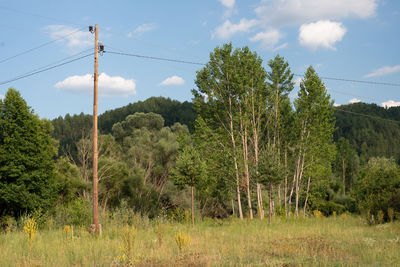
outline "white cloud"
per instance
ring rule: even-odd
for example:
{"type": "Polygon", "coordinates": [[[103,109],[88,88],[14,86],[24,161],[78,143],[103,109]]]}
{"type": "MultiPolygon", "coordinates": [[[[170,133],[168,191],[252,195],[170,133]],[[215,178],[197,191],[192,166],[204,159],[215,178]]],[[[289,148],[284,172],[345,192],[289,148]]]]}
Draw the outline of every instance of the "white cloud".
{"type": "Polygon", "coordinates": [[[308,23],[313,21],[330,19],[331,20],[335,20],[348,17],[367,18],[375,15],[378,0],[298,0],[274,0],[272,1],[263,1],[262,4],[255,9],[256,13],[264,25],[273,26],[280,26],[301,24],[308,23]]]}
{"type": "Polygon", "coordinates": [[[258,24],[257,20],[252,20],[244,19],[244,18],[240,20],[238,24],[233,24],[228,20],[227,20],[221,25],[215,29],[212,35],[212,38],[224,39],[228,39],[237,33],[246,32],[250,31],[252,27],[256,26],[258,24]]]}
{"type": "MultiPolygon", "coordinates": [[[[258,33],[254,36],[249,39],[250,41],[255,42],[261,42],[261,43],[260,47],[267,50],[271,50],[275,48],[276,49],[275,47],[279,41],[283,36],[279,31],[275,29],[272,29],[267,31],[258,33]]],[[[282,45],[277,48],[281,49],[285,47],[287,47],[282,45]]]]}
{"type": "Polygon", "coordinates": [[[333,22],[328,20],[324,20],[313,23],[300,25],[299,34],[299,40],[300,44],[310,49],[314,50],[321,47],[336,50],[335,46],[334,46],[336,42],[341,41],[346,32],[346,28],[339,22],[333,22]]]}
{"type": "Polygon", "coordinates": [[[67,47],[71,49],[72,48],[79,48],[91,46],[95,43],[92,34],[88,31],[83,31],[69,26],[61,25],[50,25],[44,28],[44,29],[50,36],[53,40],[62,38],[61,43],[62,41],[66,42],[67,47]]]}
{"type": "Polygon", "coordinates": [[[301,83],[303,79],[301,77],[297,77],[294,81],[294,85],[298,87],[300,87],[300,83],[301,83]]]}
{"type": "Polygon", "coordinates": [[[237,13],[237,10],[234,8],[235,4],[235,0],[218,0],[226,9],[224,13],[223,18],[228,18],[232,16],[232,14],[237,13]]]}
{"type": "Polygon", "coordinates": [[[156,23],[144,23],[146,24],[139,25],[134,31],[135,34],[139,34],[150,31],[157,29],[157,27],[158,27],[156,23]]]}
{"type": "Polygon", "coordinates": [[[235,0],[218,0],[221,4],[227,8],[233,8],[235,4],[235,0]]]}
{"type": "Polygon", "coordinates": [[[396,102],[392,100],[387,100],[389,101],[383,102],[381,104],[382,106],[387,109],[387,108],[400,106],[400,101],[398,102],[396,102]]]}
{"type": "Polygon", "coordinates": [[[370,73],[366,75],[364,75],[365,78],[374,77],[382,76],[394,73],[400,71],[400,65],[397,65],[393,66],[385,66],[375,70],[370,73]]]}
{"type": "Polygon", "coordinates": [[[352,104],[361,102],[361,100],[354,98],[350,100],[349,99],[349,104],[352,104]]]}
{"type": "Polygon", "coordinates": [[[342,106],[340,104],[336,103],[334,103],[333,106],[336,107],[342,106]]]}
{"type": "Polygon", "coordinates": [[[286,42],[287,43],[284,43],[278,46],[273,49],[275,51],[283,49],[289,46],[290,45],[286,42]]]}
{"type": "MultiPolygon", "coordinates": [[[[136,94],[136,84],[135,80],[131,79],[126,79],[122,77],[118,76],[110,76],[105,73],[101,73],[99,76],[99,94],[103,96],[127,96],[136,94]]],[[[78,75],[68,77],[62,81],[56,83],[53,87],[77,93],[85,94],[86,93],[91,93],[93,89],[93,79],[91,74],[88,74],[80,76],[78,75]]]]}
{"type": "Polygon", "coordinates": [[[175,76],[174,74],[174,76],[167,78],[158,85],[162,85],[167,86],[174,85],[183,85],[185,81],[184,80],[184,79],[178,76],[175,76]]]}

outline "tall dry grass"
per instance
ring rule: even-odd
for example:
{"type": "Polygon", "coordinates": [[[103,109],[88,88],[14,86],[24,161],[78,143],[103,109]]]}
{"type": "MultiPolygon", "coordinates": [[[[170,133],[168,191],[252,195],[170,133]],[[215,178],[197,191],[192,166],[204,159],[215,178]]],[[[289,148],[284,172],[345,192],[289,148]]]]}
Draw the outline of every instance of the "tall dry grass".
{"type": "Polygon", "coordinates": [[[160,234],[160,222],[137,222],[134,228],[125,228],[111,220],[103,226],[103,234],[99,237],[92,236],[85,228],[74,229],[72,238],[70,230],[67,239],[65,229],[47,230],[40,230],[36,235],[35,241],[29,244],[24,232],[20,230],[0,233],[0,266],[123,266],[127,263],[137,266],[233,266],[241,265],[258,266],[399,266],[400,258],[400,222],[394,222],[370,227],[360,218],[349,216],[339,216],[327,218],[275,218],[270,226],[267,221],[230,219],[222,221],[207,220],[200,222],[193,228],[188,225],[162,222],[162,234],[160,234]],[[176,237],[179,232],[190,237],[190,244],[184,249],[178,249],[176,237]],[[129,261],[117,261],[116,259],[123,254],[128,243],[129,247],[129,261]]]}

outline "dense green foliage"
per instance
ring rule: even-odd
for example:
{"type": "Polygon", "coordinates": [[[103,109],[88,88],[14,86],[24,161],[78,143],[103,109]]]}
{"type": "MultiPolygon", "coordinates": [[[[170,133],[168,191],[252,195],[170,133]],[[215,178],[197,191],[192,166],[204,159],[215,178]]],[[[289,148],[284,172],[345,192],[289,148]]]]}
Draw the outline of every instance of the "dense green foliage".
{"type": "Polygon", "coordinates": [[[335,134],[335,140],[337,141],[339,137],[343,137],[349,141],[353,150],[355,150],[360,158],[361,164],[366,164],[371,157],[393,157],[400,163],[400,107],[393,107],[386,109],[375,104],[357,103],[346,105],[338,107],[335,111],[336,122],[337,130],[335,134]],[[364,114],[368,116],[362,116],[348,112],[352,112],[364,114]],[[340,111],[345,110],[346,112],[340,111]]]}
{"type": "Polygon", "coordinates": [[[385,158],[371,158],[366,166],[361,172],[359,179],[356,185],[355,194],[359,204],[360,210],[375,217],[377,221],[379,211],[384,214],[384,219],[388,221],[390,219],[389,210],[391,208],[393,212],[393,216],[400,216],[400,166],[393,161],[385,158]]]}
{"type": "MultiPolygon", "coordinates": [[[[187,126],[191,130],[193,129],[193,125],[196,115],[192,103],[186,101],[182,103],[176,100],[172,100],[168,98],[160,97],[152,97],[147,100],[129,104],[123,107],[107,111],[99,116],[98,120],[100,133],[105,134],[112,133],[112,128],[114,124],[125,120],[128,115],[132,115],[137,112],[148,113],[152,112],[161,115],[163,118],[166,126],[171,126],[177,122],[187,126]]],[[[72,116],[68,114],[63,118],[61,116],[51,121],[54,127],[54,131],[52,135],[55,139],[59,140],[59,156],[69,154],[72,158],[77,159],[77,142],[82,138],[87,138],[91,134],[92,124],[92,115],[82,114],[72,116]]]]}
{"type": "MultiPolygon", "coordinates": [[[[288,97],[294,87],[293,76],[288,62],[279,55],[268,61],[266,70],[261,58],[247,47],[234,49],[229,43],[211,51],[209,62],[197,72],[193,103],[177,101],[156,97],[104,113],[99,119],[100,127],[98,145],[99,206],[102,214],[110,213],[117,217],[121,216],[131,223],[135,213],[149,218],[164,217],[178,221],[188,221],[188,209],[192,208],[192,223],[196,214],[203,217],[224,218],[232,216],[264,219],[264,208],[268,206],[269,222],[276,214],[288,216],[307,216],[314,213],[328,215],[359,211],[378,222],[399,218],[400,195],[399,182],[399,124],[395,122],[399,114],[397,108],[384,109],[373,105],[359,103],[335,108],[324,84],[312,66],[308,67],[301,82],[297,97],[293,101],[288,97]],[[354,114],[363,112],[366,116],[354,114]],[[372,158],[378,155],[386,158],[372,158]]],[[[91,136],[92,116],[83,114],[60,117],[50,122],[38,119],[16,90],[10,89],[4,101],[0,101],[0,215],[18,216],[26,212],[39,219],[42,228],[48,215],[59,224],[87,225],[91,219],[92,140],[91,136]],[[50,134],[58,140],[58,158],[56,154],[57,145],[50,134]]]]}
{"type": "Polygon", "coordinates": [[[54,176],[54,163],[53,158],[56,154],[56,147],[54,142],[50,136],[52,129],[50,122],[39,119],[33,112],[21,96],[19,92],[12,88],[8,90],[4,100],[0,100],[0,215],[10,215],[19,216],[25,213],[29,213],[35,210],[47,210],[52,207],[56,196],[56,182],[54,176]]]}
{"type": "Polygon", "coordinates": [[[68,154],[76,159],[77,155],[77,142],[81,139],[89,136],[90,135],[93,123],[92,116],[81,113],[78,115],[72,115],[68,114],[63,118],[61,116],[51,121],[55,130],[52,133],[53,138],[59,140],[58,156],[62,156],[68,154]]]}
{"type": "Polygon", "coordinates": [[[171,100],[170,98],[158,97],[152,97],[147,100],[129,104],[123,107],[108,111],[99,116],[99,128],[102,133],[111,133],[113,125],[124,120],[129,115],[139,112],[147,113],[152,112],[161,115],[165,121],[165,126],[171,126],[177,122],[186,125],[191,129],[192,129],[196,114],[193,109],[192,104],[186,101],[182,103],[176,100],[171,100]]]}

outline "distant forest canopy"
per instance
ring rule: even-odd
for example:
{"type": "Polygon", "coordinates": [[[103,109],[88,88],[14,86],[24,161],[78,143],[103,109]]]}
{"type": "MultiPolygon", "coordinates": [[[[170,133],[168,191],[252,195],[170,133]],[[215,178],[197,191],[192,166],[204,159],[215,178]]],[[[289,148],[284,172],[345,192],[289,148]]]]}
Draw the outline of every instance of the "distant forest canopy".
{"type": "MultiPolygon", "coordinates": [[[[400,123],[392,122],[388,120],[400,121],[400,107],[393,107],[386,109],[375,104],[369,104],[360,102],[341,106],[335,109],[336,129],[334,136],[336,143],[341,136],[349,141],[351,148],[355,150],[360,158],[360,163],[363,165],[372,157],[382,156],[387,157],[392,157],[398,162],[400,162],[400,123]],[[370,116],[382,118],[380,119],[358,115],[349,112],[364,114],[370,116]],[[342,110],[349,111],[344,113],[342,110]]],[[[152,97],[144,101],[140,101],[115,109],[107,111],[99,116],[99,129],[102,134],[108,134],[112,132],[112,127],[115,123],[123,121],[129,115],[139,112],[160,114],[165,119],[165,126],[171,126],[177,122],[188,126],[191,132],[196,118],[196,113],[192,102],[181,102],[162,97],[152,97]]],[[[92,115],[82,114],[72,116],[68,114],[63,118],[60,116],[52,121],[54,128],[53,137],[60,141],[59,155],[63,155],[67,152],[73,155],[76,153],[75,143],[79,141],[82,137],[89,135],[92,127],[92,115]]]]}
{"type": "MultiPolygon", "coordinates": [[[[107,111],[100,115],[98,119],[99,123],[99,130],[101,134],[108,134],[112,133],[112,128],[115,123],[124,121],[128,115],[138,112],[148,113],[152,112],[161,115],[165,121],[165,126],[172,126],[176,121],[187,126],[191,132],[196,118],[196,113],[193,106],[193,103],[186,101],[182,103],[176,100],[171,100],[170,98],[158,97],[151,97],[144,101],[139,101],[135,103],[131,103],[122,107],[107,111]]],[[[92,115],[84,114],[82,113],[78,115],[72,115],[68,114],[63,118],[61,116],[51,121],[54,127],[53,138],[59,140],[59,156],[66,154],[64,153],[69,153],[73,156],[77,155],[76,144],[81,138],[90,136],[92,125],[92,115]]]]}
{"type": "Polygon", "coordinates": [[[400,107],[393,107],[386,109],[375,104],[355,103],[354,104],[344,105],[335,109],[336,124],[337,128],[334,135],[335,141],[342,137],[346,138],[350,142],[351,146],[358,154],[362,165],[366,163],[370,157],[392,157],[400,163],[400,107]],[[351,112],[368,115],[364,116],[350,113],[351,112]],[[383,119],[373,118],[373,117],[378,117],[383,119]],[[340,110],[349,111],[344,112],[340,110]]]}

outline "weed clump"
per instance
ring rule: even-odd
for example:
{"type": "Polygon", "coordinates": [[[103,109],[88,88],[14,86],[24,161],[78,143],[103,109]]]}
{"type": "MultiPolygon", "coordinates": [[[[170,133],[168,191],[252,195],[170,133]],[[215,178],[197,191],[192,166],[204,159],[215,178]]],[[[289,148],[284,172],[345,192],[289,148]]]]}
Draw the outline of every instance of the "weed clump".
{"type": "Polygon", "coordinates": [[[180,252],[187,246],[190,245],[191,241],[191,240],[190,236],[182,232],[179,232],[175,234],[175,240],[177,245],[180,252]]]}
{"type": "Polygon", "coordinates": [[[38,226],[35,220],[36,219],[30,218],[25,221],[23,229],[25,233],[30,248],[37,234],[38,230],[38,226]]]}
{"type": "Polygon", "coordinates": [[[117,266],[132,266],[139,256],[134,256],[134,247],[136,236],[136,230],[134,226],[130,226],[125,226],[122,231],[122,246],[119,247],[122,253],[123,254],[119,255],[115,258],[113,263],[117,266]]]}
{"type": "Polygon", "coordinates": [[[317,210],[313,210],[314,217],[319,218],[323,218],[324,217],[321,211],[317,210]]]}

